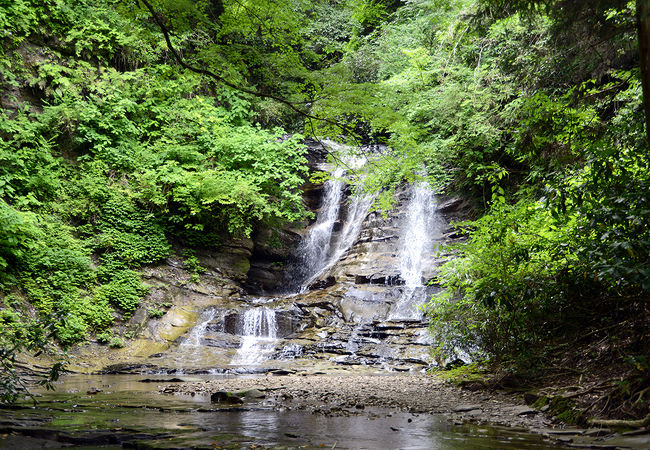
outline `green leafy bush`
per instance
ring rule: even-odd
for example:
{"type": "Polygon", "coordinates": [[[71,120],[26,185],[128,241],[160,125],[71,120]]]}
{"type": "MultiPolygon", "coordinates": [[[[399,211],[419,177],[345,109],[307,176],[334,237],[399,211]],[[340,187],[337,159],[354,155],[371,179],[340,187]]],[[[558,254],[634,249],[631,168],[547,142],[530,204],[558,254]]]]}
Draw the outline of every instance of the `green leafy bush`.
{"type": "MultiPolygon", "coordinates": [[[[77,0],[70,2],[21,0],[0,5],[0,22],[7,31],[0,44],[0,85],[10,96],[0,112],[0,294],[17,290],[30,301],[61,343],[68,345],[84,340],[89,332],[99,332],[133,313],[146,291],[136,271],[143,265],[159,263],[169,255],[171,239],[186,246],[217,246],[233,235],[249,235],[257,224],[296,221],[305,215],[299,188],[306,175],[304,149],[299,136],[287,137],[282,129],[265,129],[252,121],[259,116],[250,99],[168,63],[166,44],[131,7],[116,2],[77,0]]],[[[196,274],[201,270],[197,262],[191,269],[196,274]]],[[[194,39],[194,32],[186,30],[188,39],[194,39]]],[[[289,15],[284,15],[285,22],[295,20],[289,15]]]]}
{"type": "MultiPolygon", "coordinates": [[[[55,352],[51,352],[50,331],[51,325],[30,318],[24,311],[16,310],[10,307],[6,308],[0,306],[0,405],[9,405],[15,403],[19,396],[31,395],[29,390],[34,383],[49,389],[53,389],[52,383],[57,380],[63,368],[63,363],[55,352]],[[24,368],[18,364],[18,356],[27,354],[38,356],[45,352],[50,354],[56,362],[45,372],[39,371],[31,374],[31,383],[27,384],[23,378],[24,368]]],[[[5,304],[9,303],[6,296],[4,299],[0,298],[5,304]]]]}
{"type": "Polygon", "coordinates": [[[147,310],[149,317],[157,319],[163,317],[165,314],[165,312],[166,311],[155,308],[151,308],[147,310]]]}
{"type": "Polygon", "coordinates": [[[118,336],[112,336],[108,344],[109,348],[122,348],[125,346],[124,342],[122,338],[118,336]]]}
{"type": "Polygon", "coordinates": [[[104,205],[97,225],[99,248],[111,253],[111,258],[118,260],[131,267],[137,267],[144,264],[155,263],[168,256],[170,247],[159,219],[152,214],[144,212],[127,199],[116,196],[104,205]]]}
{"type": "Polygon", "coordinates": [[[117,306],[125,312],[127,316],[133,313],[137,307],[141,299],[149,290],[142,285],[138,273],[132,270],[123,270],[114,274],[110,281],[98,287],[95,291],[95,297],[99,302],[103,302],[117,306]]]}
{"type": "Polygon", "coordinates": [[[518,355],[547,338],[553,330],[548,326],[564,315],[568,297],[575,294],[567,277],[578,261],[571,243],[566,243],[566,236],[575,225],[575,219],[567,218],[565,222],[554,220],[548,209],[541,203],[522,200],[515,205],[497,204],[486,215],[474,222],[465,223],[468,241],[455,245],[456,257],[442,266],[438,279],[445,289],[429,303],[431,327],[439,346],[439,351],[448,356],[455,355],[459,349],[465,352],[494,355],[518,355]]]}
{"type": "Polygon", "coordinates": [[[112,337],[113,337],[112,332],[108,331],[103,331],[105,332],[98,333],[96,336],[97,341],[102,344],[108,344],[112,337]]]}

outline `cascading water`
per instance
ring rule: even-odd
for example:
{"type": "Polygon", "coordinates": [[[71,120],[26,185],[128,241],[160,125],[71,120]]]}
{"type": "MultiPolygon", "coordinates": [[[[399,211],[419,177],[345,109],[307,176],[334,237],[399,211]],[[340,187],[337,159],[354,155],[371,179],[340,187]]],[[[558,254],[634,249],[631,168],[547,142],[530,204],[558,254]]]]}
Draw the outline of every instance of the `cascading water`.
{"type": "Polygon", "coordinates": [[[304,291],[311,282],[320,274],[327,264],[334,226],[338,218],[345,183],[339,179],[345,174],[344,169],[338,167],[332,174],[332,179],[326,181],[323,188],[325,193],[322,204],[315,223],[306,238],[301,244],[298,249],[300,264],[296,266],[296,276],[301,282],[300,291],[304,291]]]}
{"type": "MultiPolygon", "coordinates": [[[[231,313],[225,314],[222,329],[207,326],[214,321],[215,310],[210,310],[201,315],[199,323],[188,335],[182,346],[187,348],[185,362],[201,353],[205,361],[244,367],[262,364],[272,358],[280,365],[297,358],[309,358],[321,353],[337,364],[365,364],[367,360],[386,368],[397,365],[403,357],[411,362],[427,358],[420,355],[422,343],[417,342],[417,349],[403,348],[401,336],[389,326],[385,330],[375,323],[377,319],[408,320],[407,328],[423,332],[424,327],[418,305],[423,303],[432,289],[423,285],[424,274],[430,274],[435,241],[440,241],[444,224],[436,215],[435,196],[427,183],[418,182],[408,186],[401,210],[386,217],[373,216],[371,220],[365,221],[374,200],[373,196],[349,194],[347,179],[356,175],[350,168],[363,166],[364,159],[352,159],[342,156],[344,168],[331,169],[331,178],[323,185],[321,203],[315,222],[299,246],[297,262],[288,269],[293,281],[281,297],[244,298],[248,307],[235,316],[231,313]],[[314,317],[327,317],[322,323],[340,323],[342,331],[335,333],[316,333],[318,338],[312,345],[311,340],[294,342],[293,337],[278,340],[278,321],[284,335],[288,316],[276,312],[271,305],[284,305],[291,301],[299,324],[299,332],[309,327],[306,314],[315,311],[314,317]],[[300,295],[328,274],[330,270],[341,280],[333,287],[318,283],[324,295],[321,307],[319,291],[304,295],[300,295]],[[405,286],[392,285],[397,268],[405,286]],[[388,281],[383,287],[371,281],[375,275],[388,281]],[[353,315],[335,316],[339,307],[353,315]],[[222,363],[211,354],[230,359],[222,363]],[[340,355],[341,346],[347,351],[345,358],[340,355]],[[340,305],[333,300],[332,293],[341,300],[340,305]],[[350,326],[348,320],[353,317],[356,326],[350,326]],[[312,306],[312,299],[319,300],[318,306],[312,306]],[[240,344],[234,355],[230,349],[240,344]],[[358,242],[363,227],[364,239],[358,242]],[[351,247],[355,252],[347,255],[351,247]]],[[[329,147],[344,156],[347,149],[329,147]]],[[[425,337],[413,334],[419,340],[425,337]]]]}
{"type": "Polygon", "coordinates": [[[182,371],[184,367],[190,365],[197,360],[201,360],[201,354],[204,349],[202,343],[209,325],[215,318],[217,314],[217,309],[210,308],[203,311],[200,315],[195,326],[190,331],[185,339],[179,346],[182,351],[180,352],[181,357],[176,360],[176,364],[180,366],[177,370],[182,371]]]}
{"type": "MultiPolygon", "coordinates": [[[[315,224],[310,230],[308,235],[298,249],[298,255],[299,263],[294,270],[300,283],[298,291],[305,292],[309,286],[342,257],[345,252],[351,247],[358,236],[363,222],[375,197],[369,196],[351,196],[347,199],[346,218],[338,236],[334,236],[335,223],[341,219],[341,207],[346,183],[342,179],[346,173],[345,168],[339,167],[330,172],[332,179],[328,180],[323,187],[325,195],[315,224]]],[[[345,166],[353,170],[362,167],[368,160],[364,157],[355,157],[348,154],[350,148],[333,142],[326,141],[328,147],[338,152],[345,166]]]]}
{"type": "Polygon", "coordinates": [[[205,334],[209,323],[214,320],[217,312],[216,309],[205,309],[200,315],[196,326],[191,330],[186,339],[179,345],[184,348],[190,347],[196,349],[201,347],[201,341],[205,334]]]}
{"type": "Polygon", "coordinates": [[[331,252],[331,254],[324,269],[326,269],[338,261],[349,248],[353,245],[355,240],[358,238],[363,221],[367,215],[370,208],[374,200],[374,196],[366,195],[362,197],[354,197],[349,199],[348,210],[348,216],[341,231],[340,236],[331,252]]]}
{"type": "Polygon", "coordinates": [[[277,338],[278,329],[275,311],[266,307],[250,309],[244,312],[241,321],[241,328],[242,342],[241,346],[231,361],[231,365],[241,365],[246,366],[259,364],[266,360],[275,349],[277,338]]]}
{"type": "Polygon", "coordinates": [[[427,256],[431,255],[434,250],[432,235],[439,234],[441,223],[436,214],[436,206],[434,194],[427,182],[416,182],[410,186],[410,199],[406,208],[406,216],[401,226],[399,257],[400,276],[404,283],[404,291],[389,313],[389,319],[419,319],[423,315],[417,308],[424,302],[426,295],[426,289],[422,281],[422,275],[427,256]]]}
{"type": "MultiPolygon", "coordinates": [[[[328,248],[324,249],[319,253],[315,252],[311,255],[318,255],[320,258],[317,263],[308,268],[310,275],[301,283],[300,292],[306,291],[309,286],[336,263],[354,243],[358,237],[363,221],[367,215],[374,198],[371,196],[366,196],[359,198],[356,197],[349,199],[347,219],[344,224],[337,239],[333,241],[330,236],[330,244],[328,248]]],[[[305,247],[304,252],[310,252],[315,250],[315,249],[305,247]]]]}

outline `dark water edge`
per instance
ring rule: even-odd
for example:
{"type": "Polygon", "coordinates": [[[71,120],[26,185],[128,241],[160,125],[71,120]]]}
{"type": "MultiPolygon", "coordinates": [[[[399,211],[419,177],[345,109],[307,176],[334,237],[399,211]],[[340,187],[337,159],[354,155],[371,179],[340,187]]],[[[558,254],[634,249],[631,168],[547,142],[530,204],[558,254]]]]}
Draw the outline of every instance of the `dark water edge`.
{"type": "Polygon", "coordinates": [[[262,400],[249,402],[237,407],[221,407],[200,396],[190,397],[159,394],[157,382],[142,383],[138,381],[152,376],[67,376],[54,392],[40,392],[39,403],[35,406],[30,402],[25,402],[12,409],[0,410],[0,449],[16,449],[72,447],[89,449],[102,448],[153,448],[162,449],[209,448],[283,448],[452,449],[498,448],[527,449],[560,448],[557,444],[544,441],[541,436],[506,428],[453,423],[439,415],[405,413],[385,408],[368,408],[361,416],[333,417],[301,411],[284,411],[262,400]],[[92,390],[102,390],[91,395],[92,390]]]}

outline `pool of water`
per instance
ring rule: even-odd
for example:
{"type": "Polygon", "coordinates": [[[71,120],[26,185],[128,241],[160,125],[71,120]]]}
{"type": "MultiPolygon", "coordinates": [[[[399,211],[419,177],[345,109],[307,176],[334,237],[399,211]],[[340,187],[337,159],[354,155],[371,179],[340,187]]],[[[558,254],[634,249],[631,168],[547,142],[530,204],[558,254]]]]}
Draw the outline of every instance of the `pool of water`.
{"type": "Polygon", "coordinates": [[[0,449],[74,446],[78,448],[289,448],[446,449],[503,448],[531,449],[558,447],[542,440],[540,436],[510,429],[465,424],[456,426],[443,416],[405,413],[383,408],[368,408],[361,416],[333,417],[301,411],[284,411],[262,401],[248,402],[238,407],[221,407],[210,402],[209,398],[159,394],[159,387],[162,382],[141,382],[152,375],[70,376],[65,377],[54,392],[39,392],[38,405],[27,401],[12,409],[0,411],[0,449]],[[102,390],[94,394],[87,394],[94,390],[102,390]]]}

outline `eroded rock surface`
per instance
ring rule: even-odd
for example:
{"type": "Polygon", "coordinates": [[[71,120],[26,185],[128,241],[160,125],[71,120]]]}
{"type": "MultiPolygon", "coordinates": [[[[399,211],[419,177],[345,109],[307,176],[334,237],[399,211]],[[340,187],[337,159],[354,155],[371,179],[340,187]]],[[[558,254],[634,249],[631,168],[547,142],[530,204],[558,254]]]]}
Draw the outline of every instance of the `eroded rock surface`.
{"type": "MultiPolygon", "coordinates": [[[[308,283],[295,278],[293,270],[300,263],[295,250],[314,225],[315,219],[302,230],[257,230],[252,239],[229,241],[218,249],[196,251],[196,255],[205,272],[190,273],[182,257],[170,257],[164,265],[145,268],[142,275],[152,291],[124,328],[124,335],[131,339],[123,350],[90,345],[73,356],[76,370],[91,371],[125,363],[135,371],[183,372],[252,373],[309,365],[370,367],[391,371],[422,371],[432,363],[424,313],[412,308],[408,314],[395,312],[405,299],[417,304],[427,301],[438,288],[427,284],[436,274],[438,267],[450,256],[441,252],[442,246],[458,237],[448,223],[467,214],[467,206],[456,198],[440,198],[426,206],[435,206],[436,223],[430,222],[426,239],[433,244],[423,257],[418,281],[405,280],[401,266],[405,246],[414,238],[404,232],[413,196],[412,189],[406,186],[396,192],[396,208],[387,214],[368,212],[370,201],[355,198],[347,187],[343,192],[337,222],[332,226],[330,260],[308,283]],[[245,322],[246,311],[265,307],[274,313],[263,320],[273,321],[254,331],[245,322]],[[264,351],[264,358],[242,358],[242,348],[249,352],[264,351]],[[351,220],[357,220],[359,225],[351,226],[351,220]],[[254,364],[240,364],[254,359],[254,364]]],[[[318,213],[323,192],[322,186],[310,184],[305,187],[305,202],[318,213]]],[[[325,153],[319,150],[319,144],[311,142],[310,163],[313,170],[322,170],[325,153]]]]}

